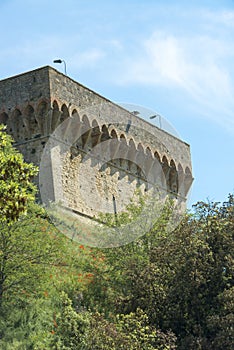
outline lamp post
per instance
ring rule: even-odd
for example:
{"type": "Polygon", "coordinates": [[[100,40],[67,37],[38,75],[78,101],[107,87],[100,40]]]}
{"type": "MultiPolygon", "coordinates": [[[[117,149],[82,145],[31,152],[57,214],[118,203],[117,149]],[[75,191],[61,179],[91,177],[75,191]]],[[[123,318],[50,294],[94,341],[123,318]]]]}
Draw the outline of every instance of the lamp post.
{"type": "Polygon", "coordinates": [[[141,112],[137,111],[133,110],[135,111],[130,112],[136,116],[140,114],[140,113],[141,112]]]}
{"type": "Polygon", "coordinates": [[[118,224],[117,210],[116,203],[116,199],[114,195],[112,195],[113,201],[114,210],[115,220],[116,224],[118,224]]]}
{"type": "Polygon", "coordinates": [[[148,117],[151,119],[153,119],[157,117],[159,118],[159,124],[161,130],[162,128],[162,119],[160,118],[162,118],[160,114],[155,114],[155,115],[148,117]]]}
{"type": "Polygon", "coordinates": [[[58,64],[64,63],[65,76],[66,74],[67,76],[66,62],[64,60],[60,59],[56,59],[52,62],[55,63],[60,63],[58,64]]]}

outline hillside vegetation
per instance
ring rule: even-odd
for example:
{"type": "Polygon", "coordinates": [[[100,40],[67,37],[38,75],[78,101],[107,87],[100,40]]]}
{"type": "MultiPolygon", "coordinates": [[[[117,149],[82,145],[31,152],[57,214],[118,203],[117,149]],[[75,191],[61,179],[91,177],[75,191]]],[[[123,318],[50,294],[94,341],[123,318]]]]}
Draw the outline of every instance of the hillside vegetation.
{"type": "Polygon", "coordinates": [[[197,203],[192,214],[187,214],[177,228],[169,234],[166,229],[170,208],[167,207],[150,232],[145,233],[141,238],[128,245],[113,249],[94,249],[74,242],[57,231],[44,209],[35,203],[36,188],[31,181],[38,171],[35,167],[24,162],[22,157],[12,146],[13,141],[1,127],[0,132],[0,326],[0,349],[7,350],[42,349],[69,350],[167,350],[171,349],[188,350],[229,350],[234,348],[234,297],[233,276],[234,264],[233,260],[234,206],[234,198],[231,194],[225,203],[197,203]]]}

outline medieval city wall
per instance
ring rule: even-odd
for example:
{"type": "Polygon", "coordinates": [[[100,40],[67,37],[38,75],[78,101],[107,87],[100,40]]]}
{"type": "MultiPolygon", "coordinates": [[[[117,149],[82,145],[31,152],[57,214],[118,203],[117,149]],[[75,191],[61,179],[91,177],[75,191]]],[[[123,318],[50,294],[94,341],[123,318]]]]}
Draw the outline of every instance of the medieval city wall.
{"type": "Polygon", "coordinates": [[[157,127],[141,119],[96,93],[50,67],[44,67],[33,71],[0,81],[0,123],[6,124],[9,132],[13,137],[18,148],[23,154],[26,161],[39,165],[45,147],[50,136],[59,126],[64,125],[60,137],[63,141],[51,150],[54,152],[46,171],[48,178],[43,190],[51,200],[64,200],[67,206],[76,212],[89,217],[97,217],[100,206],[90,205],[101,200],[103,204],[102,211],[113,210],[113,197],[119,210],[123,210],[133,197],[137,189],[147,193],[151,183],[166,187],[167,192],[185,198],[192,181],[191,161],[189,145],[157,127]],[[94,149],[99,149],[99,155],[107,158],[100,168],[100,161],[87,156],[94,149]],[[68,140],[68,147],[63,148],[62,143],[68,140]],[[101,145],[105,145],[111,140],[110,146],[106,147],[101,145]]]}

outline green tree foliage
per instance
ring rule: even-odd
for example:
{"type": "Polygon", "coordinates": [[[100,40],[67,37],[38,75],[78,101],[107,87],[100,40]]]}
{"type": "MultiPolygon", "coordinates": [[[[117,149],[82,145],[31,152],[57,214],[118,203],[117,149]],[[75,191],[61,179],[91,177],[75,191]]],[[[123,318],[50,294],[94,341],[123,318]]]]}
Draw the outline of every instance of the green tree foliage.
{"type": "Polygon", "coordinates": [[[87,350],[95,349],[98,350],[107,350],[111,349],[116,350],[122,349],[137,350],[160,350],[175,349],[175,336],[171,333],[164,334],[163,332],[156,330],[153,326],[149,324],[147,315],[141,310],[137,309],[135,313],[126,314],[117,314],[115,321],[111,322],[106,319],[101,315],[99,313],[92,315],[91,322],[91,333],[92,335],[90,344],[87,350]]]}
{"type": "Polygon", "coordinates": [[[147,313],[151,324],[155,325],[163,331],[172,330],[178,338],[178,349],[222,349],[221,344],[225,338],[227,349],[232,347],[233,331],[233,313],[230,301],[232,293],[233,279],[233,259],[234,205],[233,196],[230,196],[228,202],[220,205],[216,203],[198,203],[195,207],[195,214],[186,217],[179,227],[173,232],[169,234],[165,231],[165,222],[163,221],[157,223],[151,233],[129,247],[121,248],[121,253],[116,251],[112,255],[111,259],[122,270],[122,289],[119,293],[119,310],[128,313],[135,310],[139,307],[147,313]]]}
{"type": "Polygon", "coordinates": [[[116,315],[115,320],[107,320],[104,316],[99,313],[93,313],[83,310],[75,311],[70,300],[66,294],[62,293],[62,307],[57,319],[53,332],[54,336],[51,346],[52,349],[58,350],[62,349],[67,350],[71,349],[84,350],[118,350],[122,349],[135,350],[160,350],[175,349],[175,336],[171,333],[164,334],[153,327],[149,325],[148,318],[141,309],[137,309],[135,313],[131,313],[127,315],[122,314],[116,315]]]}
{"type": "Polygon", "coordinates": [[[20,302],[20,300],[25,300],[25,295],[37,294],[43,287],[43,282],[48,276],[48,266],[56,261],[59,247],[52,236],[53,228],[46,219],[41,217],[42,210],[35,207],[28,208],[28,215],[23,215],[17,220],[10,224],[0,223],[0,306],[4,306],[8,300],[20,302]]]}
{"type": "MultiPolygon", "coordinates": [[[[171,209],[169,204],[151,231],[138,240],[126,246],[105,251],[93,250],[90,258],[96,260],[92,270],[93,276],[92,281],[83,292],[82,306],[91,310],[90,320],[92,339],[93,343],[86,349],[139,349],[198,349],[211,350],[232,349],[234,336],[233,331],[233,259],[234,205],[233,196],[229,196],[229,200],[221,205],[217,203],[198,203],[195,207],[194,213],[186,216],[179,227],[173,232],[168,233],[166,229],[171,209]],[[102,260],[100,265],[96,262],[102,260]]],[[[74,299],[74,308],[80,307],[74,299]]]]}
{"type": "Polygon", "coordinates": [[[90,327],[90,318],[88,312],[81,312],[77,313],[72,306],[72,302],[63,291],[61,296],[62,304],[61,311],[58,316],[55,324],[54,338],[51,345],[52,349],[59,350],[65,350],[76,349],[78,350],[87,349],[87,346],[90,327]]]}
{"type": "MultiPolygon", "coordinates": [[[[121,349],[136,350],[228,350],[234,348],[234,287],[233,283],[234,267],[233,253],[234,249],[234,198],[231,194],[224,204],[199,202],[194,208],[194,212],[186,216],[178,227],[172,232],[167,233],[167,226],[172,207],[169,201],[150,232],[128,245],[113,249],[94,249],[76,243],[59,233],[50,221],[45,211],[34,203],[35,186],[29,182],[36,173],[35,167],[24,163],[22,156],[12,147],[12,140],[1,127],[0,134],[0,329],[0,348],[4,350],[48,350],[52,349],[113,350],[121,349]]],[[[130,205],[130,212],[118,217],[118,223],[114,217],[105,217],[107,224],[120,226],[138,215],[140,207],[130,205]]]]}
{"type": "MultiPolygon", "coordinates": [[[[53,297],[54,287],[51,283],[51,277],[61,260],[61,243],[58,235],[52,225],[48,222],[44,210],[37,206],[31,205],[28,209],[27,215],[21,215],[18,220],[11,223],[1,223],[0,230],[1,239],[0,242],[0,308],[0,349],[29,349],[38,342],[50,335],[50,330],[52,329],[53,309],[56,305],[53,297]]],[[[38,349],[45,348],[40,346],[38,349]]]]}
{"type": "Polygon", "coordinates": [[[52,332],[56,321],[56,315],[60,313],[61,305],[59,296],[62,291],[68,292],[76,302],[82,298],[82,292],[92,280],[90,250],[80,245],[75,245],[63,235],[59,233],[49,221],[44,210],[36,205],[30,205],[27,215],[21,215],[18,221],[8,224],[2,224],[1,229],[0,252],[0,266],[2,278],[1,282],[0,329],[0,348],[5,350],[12,349],[51,349],[52,332]]]}
{"type": "Polygon", "coordinates": [[[31,182],[31,180],[37,173],[37,168],[31,164],[28,164],[23,161],[23,156],[12,146],[13,140],[5,131],[5,127],[0,125],[0,221],[13,221],[18,219],[20,214],[24,213],[29,202],[34,200],[36,188],[31,182]]]}

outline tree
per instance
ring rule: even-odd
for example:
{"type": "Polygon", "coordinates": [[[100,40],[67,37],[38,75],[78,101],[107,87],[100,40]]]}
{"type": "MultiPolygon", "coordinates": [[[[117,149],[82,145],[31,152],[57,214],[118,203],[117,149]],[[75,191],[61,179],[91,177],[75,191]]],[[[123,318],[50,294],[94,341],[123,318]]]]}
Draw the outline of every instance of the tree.
{"type": "Polygon", "coordinates": [[[0,214],[1,212],[0,220],[1,222],[6,221],[8,222],[17,220],[21,214],[25,212],[28,203],[34,200],[34,196],[37,188],[32,184],[31,180],[37,173],[37,169],[34,165],[25,163],[23,160],[23,156],[12,146],[14,140],[5,131],[5,127],[0,124],[0,214]]]}
{"type": "Polygon", "coordinates": [[[40,216],[40,208],[36,209],[34,205],[32,209],[28,208],[28,214],[20,217],[17,221],[9,223],[0,223],[0,234],[1,238],[0,243],[0,307],[7,303],[9,299],[12,303],[14,299],[19,303],[20,300],[25,300],[25,296],[35,293],[43,288],[43,282],[48,276],[50,264],[54,263],[59,257],[58,255],[59,247],[50,234],[56,234],[53,230],[52,226],[47,220],[40,216]]]}
{"type": "MultiPolygon", "coordinates": [[[[22,157],[12,146],[12,140],[1,127],[0,134],[0,341],[1,349],[88,349],[137,349],[220,350],[233,348],[234,311],[233,307],[234,245],[233,235],[234,229],[234,196],[230,195],[227,201],[222,204],[198,202],[192,214],[188,214],[174,232],[167,233],[167,224],[172,210],[169,203],[162,212],[151,231],[132,243],[118,248],[106,250],[89,248],[75,243],[57,232],[43,209],[33,203],[36,187],[29,182],[36,173],[35,167],[24,162],[22,157]]],[[[138,215],[139,208],[131,207],[132,213],[120,216],[118,222],[121,228],[121,220],[125,223],[138,215]]],[[[112,217],[107,217],[106,222],[112,225],[116,224],[112,217]]]]}
{"type": "Polygon", "coordinates": [[[72,302],[69,298],[66,293],[62,292],[61,295],[61,302],[62,300],[61,311],[57,317],[53,333],[54,337],[52,341],[51,348],[57,350],[84,349],[88,350],[87,346],[89,333],[90,329],[90,316],[88,312],[77,313],[72,306],[72,302]]]}
{"type": "MultiPolygon", "coordinates": [[[[44,210],[38,206],[33,204],[35,197],[36,187],[31,181],[33,177],[37,174],[37,169],[34,165],[25,163],[21,154],[13,148],[13,141],[11,137],[5,133],[4,127],[0,126],[0,241],[0,338],[1,348],[16,348],[22,339],[18,339],[20,336],[29,338],[30,330],[25,326],[26,319],[30,320],[31,314],[35,322],[35,313],[32,307],[37,299],[43,295],[44,289],[47,283],[51,265],[55,263],[59,257],[58,252],[60,247],[55,242],[56,231],[49,222],[44,210]]],[[[33,322],[29,323],[32,334],[33,322]]]]}
{"type": "Polygon", "coordinates": [[[147,315],[141,310],[137,308],[136,313],[131,313],[127,315],[122,314],[116,315],[115,319],[111,321],[107,319],[100,313],[92,313],[84,310],[77,312],[74,309],[71,301],[65,293],[62,293],[62,308],[57,318],[53,333],[54,337],[51,344],[51,348],[57,350],[63,349],[66,350],[74,349],[87,350],[110,350],[108,349],[117,350],[124,349],[135,350],[171,350],[175,349],[175,336],[169,332],[165,334],[157,330],[149,324],[147,315]]]}
{"type": "Polygon", "coordinates": [[[194,215],[188,215],[177,229],[169,234],[164,230],[165,226],[164,221],[158,222],[150,234],[126,248],[125,254],[114,251],[115,256],[120,256],[118,266],[121,266],[122,279],[123,283],[118,306],[120,311],[128,313],[133,312],[139,307],[148,315],[150,323],[165,332],[171,330],[178,337],[178,349],[220,349],[226,334],[225,348],[232,347],[231,337],[230,333],[234,331],[232,326],[227,327],[227,320],[233,320],[230,301],[231,291],[233,284],[233,258],[234,244],[233,240],[234,224],[234,205],[233,196],[230,196],[228,201],[222,205],[215,203],[197,203],[194,215]],[[215,336],[215,329],[220,336],[215,336]],[[220,320],[219,327],[217,321],[220,320]]]}

